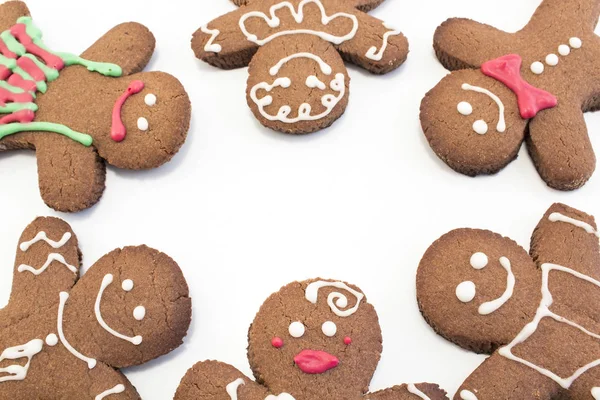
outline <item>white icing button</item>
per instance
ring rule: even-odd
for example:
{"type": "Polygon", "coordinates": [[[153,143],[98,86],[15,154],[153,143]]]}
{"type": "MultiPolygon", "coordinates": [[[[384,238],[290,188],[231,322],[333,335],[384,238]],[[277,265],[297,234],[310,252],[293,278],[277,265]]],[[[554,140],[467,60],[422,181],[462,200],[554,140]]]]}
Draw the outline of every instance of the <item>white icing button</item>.
{"type": "Polygon", "coordinates": [[[477,133],[481,135],[486,134],[488,131],[488,126],[486,122],[482,120],[478,120],[473,123],[473,130],[477,133]]]}
{"type": "Polygon", "coordinates": [[[56,346],[58,343],[58,338],[56,334],[50,334],[46,337],[45,341],[48,346],[56,346]]]}
{"type": "Polygon", "coordinates": [[[470,263],[473,268],[478,270],[482,269],[487,266],[488,262],[488,258],[486,254],[481,252],[477,252],[472,255],[470,259],[470,263]]]}
{"type": "Polygon", "coordinates": [[[140,117],[137,122],[138,129],[142,131],[147,131],[149,127],[149,124],[146,118],[142,117],[140,117]]]}
{"type": "Polygon", "coordinates": [[[473,111],[473,109],[470,103],[464,101],[459,103],[458,102],[457,108],[458,112],[463,115],[466,116],[471,115],[473,111]]]}
{"type": "Polygon", "coordinates": [[[548,56],[547,54],[546,61],[545,59],[547,65],[551,66],[555,66],[558,64],[559,60],[558,56],[555,54],[549,54],[548,56]]]}
{"type": "Polygon", "coordinates": [[[567,45],[563,44],[558,47],[558,51],[560,55],[565,56],[569,55],[571,50],[570,51],[570,47],[567,45]]]}
{"type": "Polygon", "coordinates": [[[459,300],[464,303],[468,303],[474,299],[476,292],[476,288],[474,283],[470,281],[465,281],[456,286],[456,295],[459,300]]]}
{"type": "Polygon", "coordinates": [[[134,282],[130,279],[127,279],[122,282],[122,288],[123,290],[128,292],[132,290],[134,286],[134,282]]]}
{"type": "Polygon", "coordinates": [[[297,322],[292,322],[289,327],[289,332],[291,336],[295,338],[299,338],[303,336],[305,332],[305,327],[301,322],[295,321],[297,322]]]}
{"type": "Polygon", "coordinates": [[[139,321],[143,320],[145,316],[146,312],[146,310],[144,306],[138,306],[134,309],[133,314],[134,318],[139,321]]]}
{"type": "Polygon", "coordinates": [[[145,97],[145,101],[146,105],[150,106],[154,106],[156,103],[157,99],[155,95],[153,94],[147,94],[145,97]]]}
{"type": "Polygon", "coordinates": [[[326,321],[322,326],[322,331],[326,336],[331,337],[335,336],[335,335],[337,331],[337,327],[335,323],[331,321],[326,321]]]}
{"type": "Polygon", "coordinates": [[[569,43],[572,48],[574,49],[578,49],[582,47],[582,41],[581,39],[576,37],[573,37],[569,39],[569,43]]]}
{"type": "Polygon", "coordinates": [[[533,63],[532,63],[530,68],[533,73],[538,75],[543,73],[544,71],[544,66],[541,62],[537,61],[533,63]]]}

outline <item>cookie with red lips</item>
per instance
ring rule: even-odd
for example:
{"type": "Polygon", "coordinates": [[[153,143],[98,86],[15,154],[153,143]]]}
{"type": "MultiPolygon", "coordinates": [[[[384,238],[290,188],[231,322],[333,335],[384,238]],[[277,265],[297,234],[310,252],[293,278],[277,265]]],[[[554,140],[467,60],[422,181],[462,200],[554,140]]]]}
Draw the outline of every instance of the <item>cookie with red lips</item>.
{"type": "Polygon", "coordinates": [[[211,399],[234,400],[311,400],[334,399],[354,400],[447,399],[445,392],[436,385],[427,383],[400,385],[378,392],[368,393],[370,382],[378,364],[382,350],[382,336],[376,311],[359,288],[350,284],[338,281],[318,279],[288,284],[269,297],[261,307],[249,330],[248,358],[256,380],[249,379],[233,367],[216,361],[199,362],[189,370],[182,380],[175,396],[175,400],[211,399]]]}

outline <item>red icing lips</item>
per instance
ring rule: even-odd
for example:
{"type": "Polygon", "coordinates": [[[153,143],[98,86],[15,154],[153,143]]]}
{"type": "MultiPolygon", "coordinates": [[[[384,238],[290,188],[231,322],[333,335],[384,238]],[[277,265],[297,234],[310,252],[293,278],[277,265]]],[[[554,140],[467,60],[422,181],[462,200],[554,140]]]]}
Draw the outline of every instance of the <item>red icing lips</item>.
{"type": "Polygon", "coordinates": [[[324,351],[304,350],[294,357],[294,362],[302,372],[309,374],[321,374],[338,366],[340,362],[338,358],[324,351]]]}

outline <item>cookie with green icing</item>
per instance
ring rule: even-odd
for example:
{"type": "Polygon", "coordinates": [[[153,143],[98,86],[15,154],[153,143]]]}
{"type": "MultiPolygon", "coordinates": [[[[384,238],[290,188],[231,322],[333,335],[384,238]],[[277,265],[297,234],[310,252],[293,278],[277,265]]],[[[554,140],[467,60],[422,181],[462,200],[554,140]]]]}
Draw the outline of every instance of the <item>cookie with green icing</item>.
{"type": "Polygon", "coordinates": [[[171,159],[185,141],[190,122],[190,102],[185,90],[176,78],[162,72],[141,72],[152,56],[155,43],[153,35],[142,24],[126,23],[113,28],[80,56],[51,49],[43,43],[42,32],[34,23],[25,4],[19,1],[10,1],[0,6],[0,151],[19,149],[34,149],[37,155],[40,192],[46,204],[59,211],[74,212],[89,208],[99,200],[105,188],[105,162],[123,169],[146,169],[158,167],[171,159]]]}

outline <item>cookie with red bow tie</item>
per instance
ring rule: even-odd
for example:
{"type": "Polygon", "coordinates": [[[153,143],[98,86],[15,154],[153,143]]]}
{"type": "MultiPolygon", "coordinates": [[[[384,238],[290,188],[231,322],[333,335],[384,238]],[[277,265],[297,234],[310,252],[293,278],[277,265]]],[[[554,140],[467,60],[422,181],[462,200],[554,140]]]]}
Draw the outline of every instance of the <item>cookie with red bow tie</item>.
{"type": "Polygon", "coordinates": [[[586,183],[595,170],[596,160],[582,113],[600,108],[600,71],[596,61],[600,55],[600,42],[594,31],[600,12],[600,0],[544,0],[526,26],[516,33],[508,33],[468,19],[449,19],[438,28],[434,37],[434,47],[438,58],[445,67],[453,71],[426,95],[422,102],[420,118],[424,133],[435,153],[454,170],[470,176],[497,173],[515,158],[524,140],[541,178],[551,187],[562,190],[577,189],[586,183]]]}
{"type": "Polygon", "coordinates": [[[379,361],[382,350],[382,337],[377,314],[360,289],[344,282],[317,279],[289,284],[270,296],[262,306],[250,328],[248,356],[256,381],[248,378],[232,366],[215,361],[200,362],[190,369],[182,380],[174,400],[216,399],[251,400],[311,400],[334,399],[357,400],[436,400],[447,399],[445,392],[436,385],[427,383],[396,386],[378,392],[368,393],[369,384],[379,361]]]}

